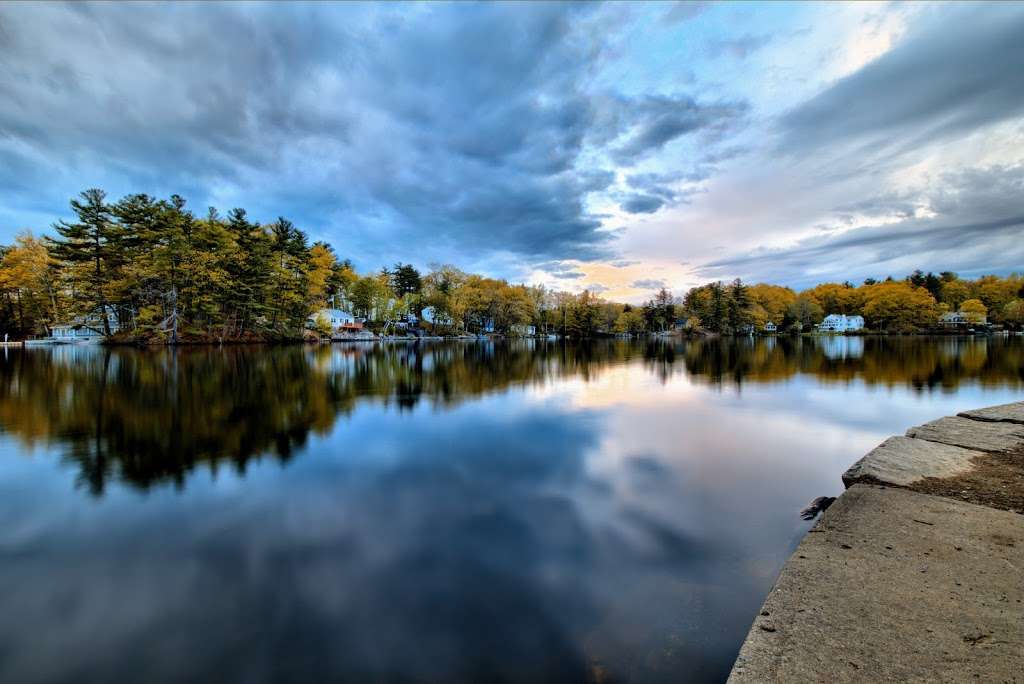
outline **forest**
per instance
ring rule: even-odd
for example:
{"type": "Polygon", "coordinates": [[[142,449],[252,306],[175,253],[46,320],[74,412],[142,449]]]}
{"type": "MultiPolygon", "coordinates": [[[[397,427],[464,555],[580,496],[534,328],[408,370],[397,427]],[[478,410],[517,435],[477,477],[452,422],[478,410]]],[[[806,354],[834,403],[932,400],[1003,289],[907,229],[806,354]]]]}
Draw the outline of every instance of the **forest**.
{"type": "Polygon", "coordinates": [[[682,326],[693,331],[728,334],[762,329],[769,320],[781,331],[808,331],[829,313],[862,314],[872,331],[911,332],[932,329],[943,311],[960,311],[970,318],[1012,328],[1024,325],[1024,276],[961,278],[954,273],[913,273],[902,279],[868,280],[857,287],[851,283],[824,283],[800,292],[779,285],[712,282],[692,289],[679,298],[665,288],[640,306],[607,301],[590,292],[563,292],[467,273],[452,265],[435,265],[426,274],[403,262],[374,273],[357,273],[351,261],[325,242],[311,242],[305,232],[283,217],[267,224],[251,220],[244,209],[236,208],[223,215],[212,208],[199,217],[178,194],[164,200],[136,193],[111,202],[100,189],[89,189],[70,202],[75,220],[55,223],[50,238],[21,232],[12,245],[0,247],[0,329],[12,339],[49,336],[53,327],[99,311],[105,334],[115,340],[140,342],[275,341],[303,339],[312,313],[327,306],[347,309],[374,331],[388,330],[392,323],[430,308],[432,333],[447,334],[494,332],[514,335],[533,325],[538,332],[581,338],[604,334],[645,334],[682,326]]]}

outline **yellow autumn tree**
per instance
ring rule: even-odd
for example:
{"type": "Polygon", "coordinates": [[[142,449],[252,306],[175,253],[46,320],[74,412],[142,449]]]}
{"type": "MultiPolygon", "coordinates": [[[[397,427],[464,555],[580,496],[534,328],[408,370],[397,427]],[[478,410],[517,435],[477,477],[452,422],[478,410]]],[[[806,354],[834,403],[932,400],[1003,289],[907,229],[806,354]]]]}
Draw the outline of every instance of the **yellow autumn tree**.
{"type": "Polygon", "coordinates": [[[1003,321],[1010,325],[1019,327],[1024,324],[1024,299],[1017,298],[1008,303],[1003,307],[1002,314],[1003,321]]]}
{"type": "Polygon", "coordinates": [[[959,310],[970,323],[981,323],[986,322],[988,310],[984,303],[977,299],[969,299],[962,303],[959,310]]]}
{"type": "Polygon", "coordinates": [[[307,277],[307,294],[312,308],[316,309],[325,305],[329,279],[333,272],[336,264],[336,258],[329,245],[318,241],[311,248],[309,254],[309,269],[307,277]]]}
{"type": "Polygon", "coordinates": [[[6,250],[0,263],[0,288],[13,309],[19,334],[42,333],[54,322],[57,306],[55,289],[51,281],[51,268],[53,262],[45,244],[27,231],[16,236],[15,244],[6,250]]]}
{"type": "Polygon", "coordinates": [[[858,289],[846,284],[836,283],[823,283],[803,292],[814,298],[822,308],[826,315],[831,314],[854,314],[858,313],[863,303],[862,294],[858,289]]]}
{"type": "Polygon", "coordinates": [[[865,303],[863,307],[863,314],[869,326],[883,330],[895,332],[911,332],[935,325],[938,314],[938,306],[935,300],[927,290],[921,287],[915,287],[904,281],[887,281],[862,288],[865,292],[865,303]]]}
{"type": "Polygon", "coordinates": [[[759,328],[769,320],[780,326],[787,312],[796,300],[796,293],[788,287],[759,283],[749,287],[748,294],[753,303],[752,314],[759,328]]]}

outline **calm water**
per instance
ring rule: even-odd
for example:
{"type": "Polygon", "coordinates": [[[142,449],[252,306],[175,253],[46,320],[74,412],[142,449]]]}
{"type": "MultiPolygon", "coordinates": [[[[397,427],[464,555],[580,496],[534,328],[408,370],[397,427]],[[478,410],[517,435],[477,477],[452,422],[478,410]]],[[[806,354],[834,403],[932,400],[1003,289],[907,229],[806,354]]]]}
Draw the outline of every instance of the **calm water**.
{"type": "Polygon", "coordinates": [[[797,512],[815,496],[840,492],[839,473],[888,434],[957,410],[1021,399],[1024,392],[1024,338],[932,339],[835,338],[567,345],[533,342],[136,351],[78,347],[3,351],[0,375],[0,682],[165,681],[718,681],[723,679],[777,571],[807,529],[797,512]]]}

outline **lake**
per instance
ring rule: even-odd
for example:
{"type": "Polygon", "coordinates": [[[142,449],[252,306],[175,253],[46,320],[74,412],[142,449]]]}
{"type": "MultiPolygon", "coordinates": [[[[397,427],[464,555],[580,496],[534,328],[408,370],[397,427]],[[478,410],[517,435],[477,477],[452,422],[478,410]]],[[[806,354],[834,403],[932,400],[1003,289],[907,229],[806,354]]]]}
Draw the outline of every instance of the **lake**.
{"type": "Polygon", "coordinates": [[[534,341],[134,350],[78,346],[2,350],[0,377],[0,682],[246,681],[666,682],[723,680],[776,574],[810,525],[797,514],[812,498],[841,492],[840,473],[888,435],[959,410],[1022,399],[1024,392],[1024,337],[922,338],[837,337],[569,343],[534,341]]]}

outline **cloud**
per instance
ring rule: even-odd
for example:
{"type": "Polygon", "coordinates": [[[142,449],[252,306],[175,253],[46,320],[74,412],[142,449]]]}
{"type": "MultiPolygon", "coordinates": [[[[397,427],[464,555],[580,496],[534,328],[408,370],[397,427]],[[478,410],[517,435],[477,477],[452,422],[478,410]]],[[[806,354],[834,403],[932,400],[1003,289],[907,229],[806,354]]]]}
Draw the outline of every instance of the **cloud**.
{"type": "MultiPolygon", "coordinates": [[[[451,263],[499,277],[539,276],[537,263],[564,262],[559,278],[573,281],[585,262],[724,261],[729,251],[753,245],[790,245],[812,232],[835,239],[873,225],[882,233],[920,227],[988,224],[1014,214],[975,216],[943,210],[938,185],[925,195],[904,186],[935,170],[1019,163],[1019,128],[1011,125],[1024,115],[1024,9],[1021,5],[942,5],[910,11],[853,6],[826,27],[812,6],[799,6],[756,25],[746,15],[707,9],[707,5],[492,4],[344,5],[312,4],[7,4],[0,4],[0,242],[22,227],[41,229],[67,214],[67,199],[85,187],[100,186],[116,197],[129,192],[185,195],[195,208],[244,206],[257,221],[285,215],[367,271],[395,261],[451,263]],[[905,27],[872,37],[864,16],[905,27]],[[850,73],[848,57],[866,52],[879,56],[850,73]],[[820,81],[831,73],[849,74],[828,84],[820,81]]],[[[974,264],[984,261],[982,245],[961,253],[974,264]]],[[[817,271],[831,267],[825,255],[805,265],[817,271]]]]}
{"type": "Polygon", "coordinates": [[[716,104],[703,104],[686,95],[672,96],[644,96],[627,104],[632,118],[626,140],[611,151],[611,156],[618,164],[629,166],[660,150],[667,144],[683,136],[699,132],[716,141],[722,137],[726,131],[738,125],[750,106],[741,101],[716,104]]]}
{"type": "Polygon", "coordinates": [[[566,271],[552,272],[551,275],[556,278],[563,279],[578,279],[583,277],[586,275],[581,271],[575,270],[566,271]]]}
{"type": "Polygon", "coordinates": [[[669,10],[663,16],[664,23],[673,24],[689,21],[697,17],[708,9],[713,3],[699,0],[679,0],[673,4],[669,10]]]}
{"type": "Polygon", "coordinates": [[[582,6],[425,6],[415,12],[353,6],[167,5],[0,6],[5,39],[0,44],[6,95],[0,103],[0,187],[6,194],[0,217],[16,215],[38,196],[40,183],[26,183],[26,169],[54,179],[46,201],[55,214],[83,186],[102,185],[116,195],[134,191],[184,194],[198,206],[244,204],[258,217],[287,213],[302,226],[332,237],[353,251],[407,253],[411,243],[426,241],[425,252],[513,253],[532,260],[548,257],[591,259],[606,253],[609,237],[585,210],[586,195],[606,189],[616,178],[612,170],[582,166],[579,159],[595,117],[591,100],[580,85],[601,44],[573,32],[593,12],[582,6]]]}
{"type": "Polygon", "coordinates": [[[996,166],[944,174],[929,187],[915,193],[887,194],[858,203],[858,208],[880,216],[903,216],[894,223],[875,224],[808,237],[787,248],[758,250],[705,263],[696,270],[703,276],[741,275],[746,279],[808,285],[824,279],[846,280],[905,273],[917,268],[936,271],[956,270],[968,275],[1014,270],[1024,261],[1024,241],[1020,240],[1024,225],[1024,211],[1018,202],[1024,191],[1024,164],[1010,167],[996,166]],[[926,208],[920,216],[914,207],[926,208]]]}
{"type": "Polygon", "coordinates": [[[902,41],[878,58],[792,110],[780,120],[781,150],[801,154],[833,145],[870,154],[898,153],[957,136],[1024,113],[1024,12],[1024,5],[1008,3],[961,6],[921,18],[902,41]]]}
{"type": "Polygon", "coordinates": [[[648,195],[641,195],[637,194],[631,196],[624,201],[621,206],[627,212],[632,214],[643,213],[654,213],[665,204],[665,200],[659,197],[648,195]]]}
{"type": "Polygon", "coordinates": [[[630,285],[630,287],[638,289],[660,289],[666,286],[666,282],[661,279],[640,279],[633,281],[630,285]]]}
{"type": "MultiPolygon", "coordinates": [[[[704,103],[690,94],[628,95],[590,87],[590,75],[615,27],[604,8],[586,5],[425,5],[416,9],[346,5],[0,5],[0,59],[6,96],[0,104],[0,222],[16,224],[25,216],[49,215],[46,225],[66,212],[68,198],[87,186],[103,186],[113,196],[140,191],[156,195],[183,194],[196,208],[245,206],[257,220],[285,214],[318,239],[328,239],[365,268],[407,257],[413,244],[422,262],[454,261],[468,265],[611,257],[616,234],[587,209],[591,194],[607,192],[616,181],[615,165],[632,165],[691,133],[717,140],[746,110],[744,102],[704,103]]],[[[642,211],[653,211],[649,198],[628,204],[642,211]]]]}
{"type": "Polygon", "coordinates": [[[771,43],[772,37],[769,35],[753,35],[748,33],[735,38],[723,39],[712,41],[709,46],[709,54],[714,57],[726,54],[740,60],[745,59],[751,54],[771,43]]]}

